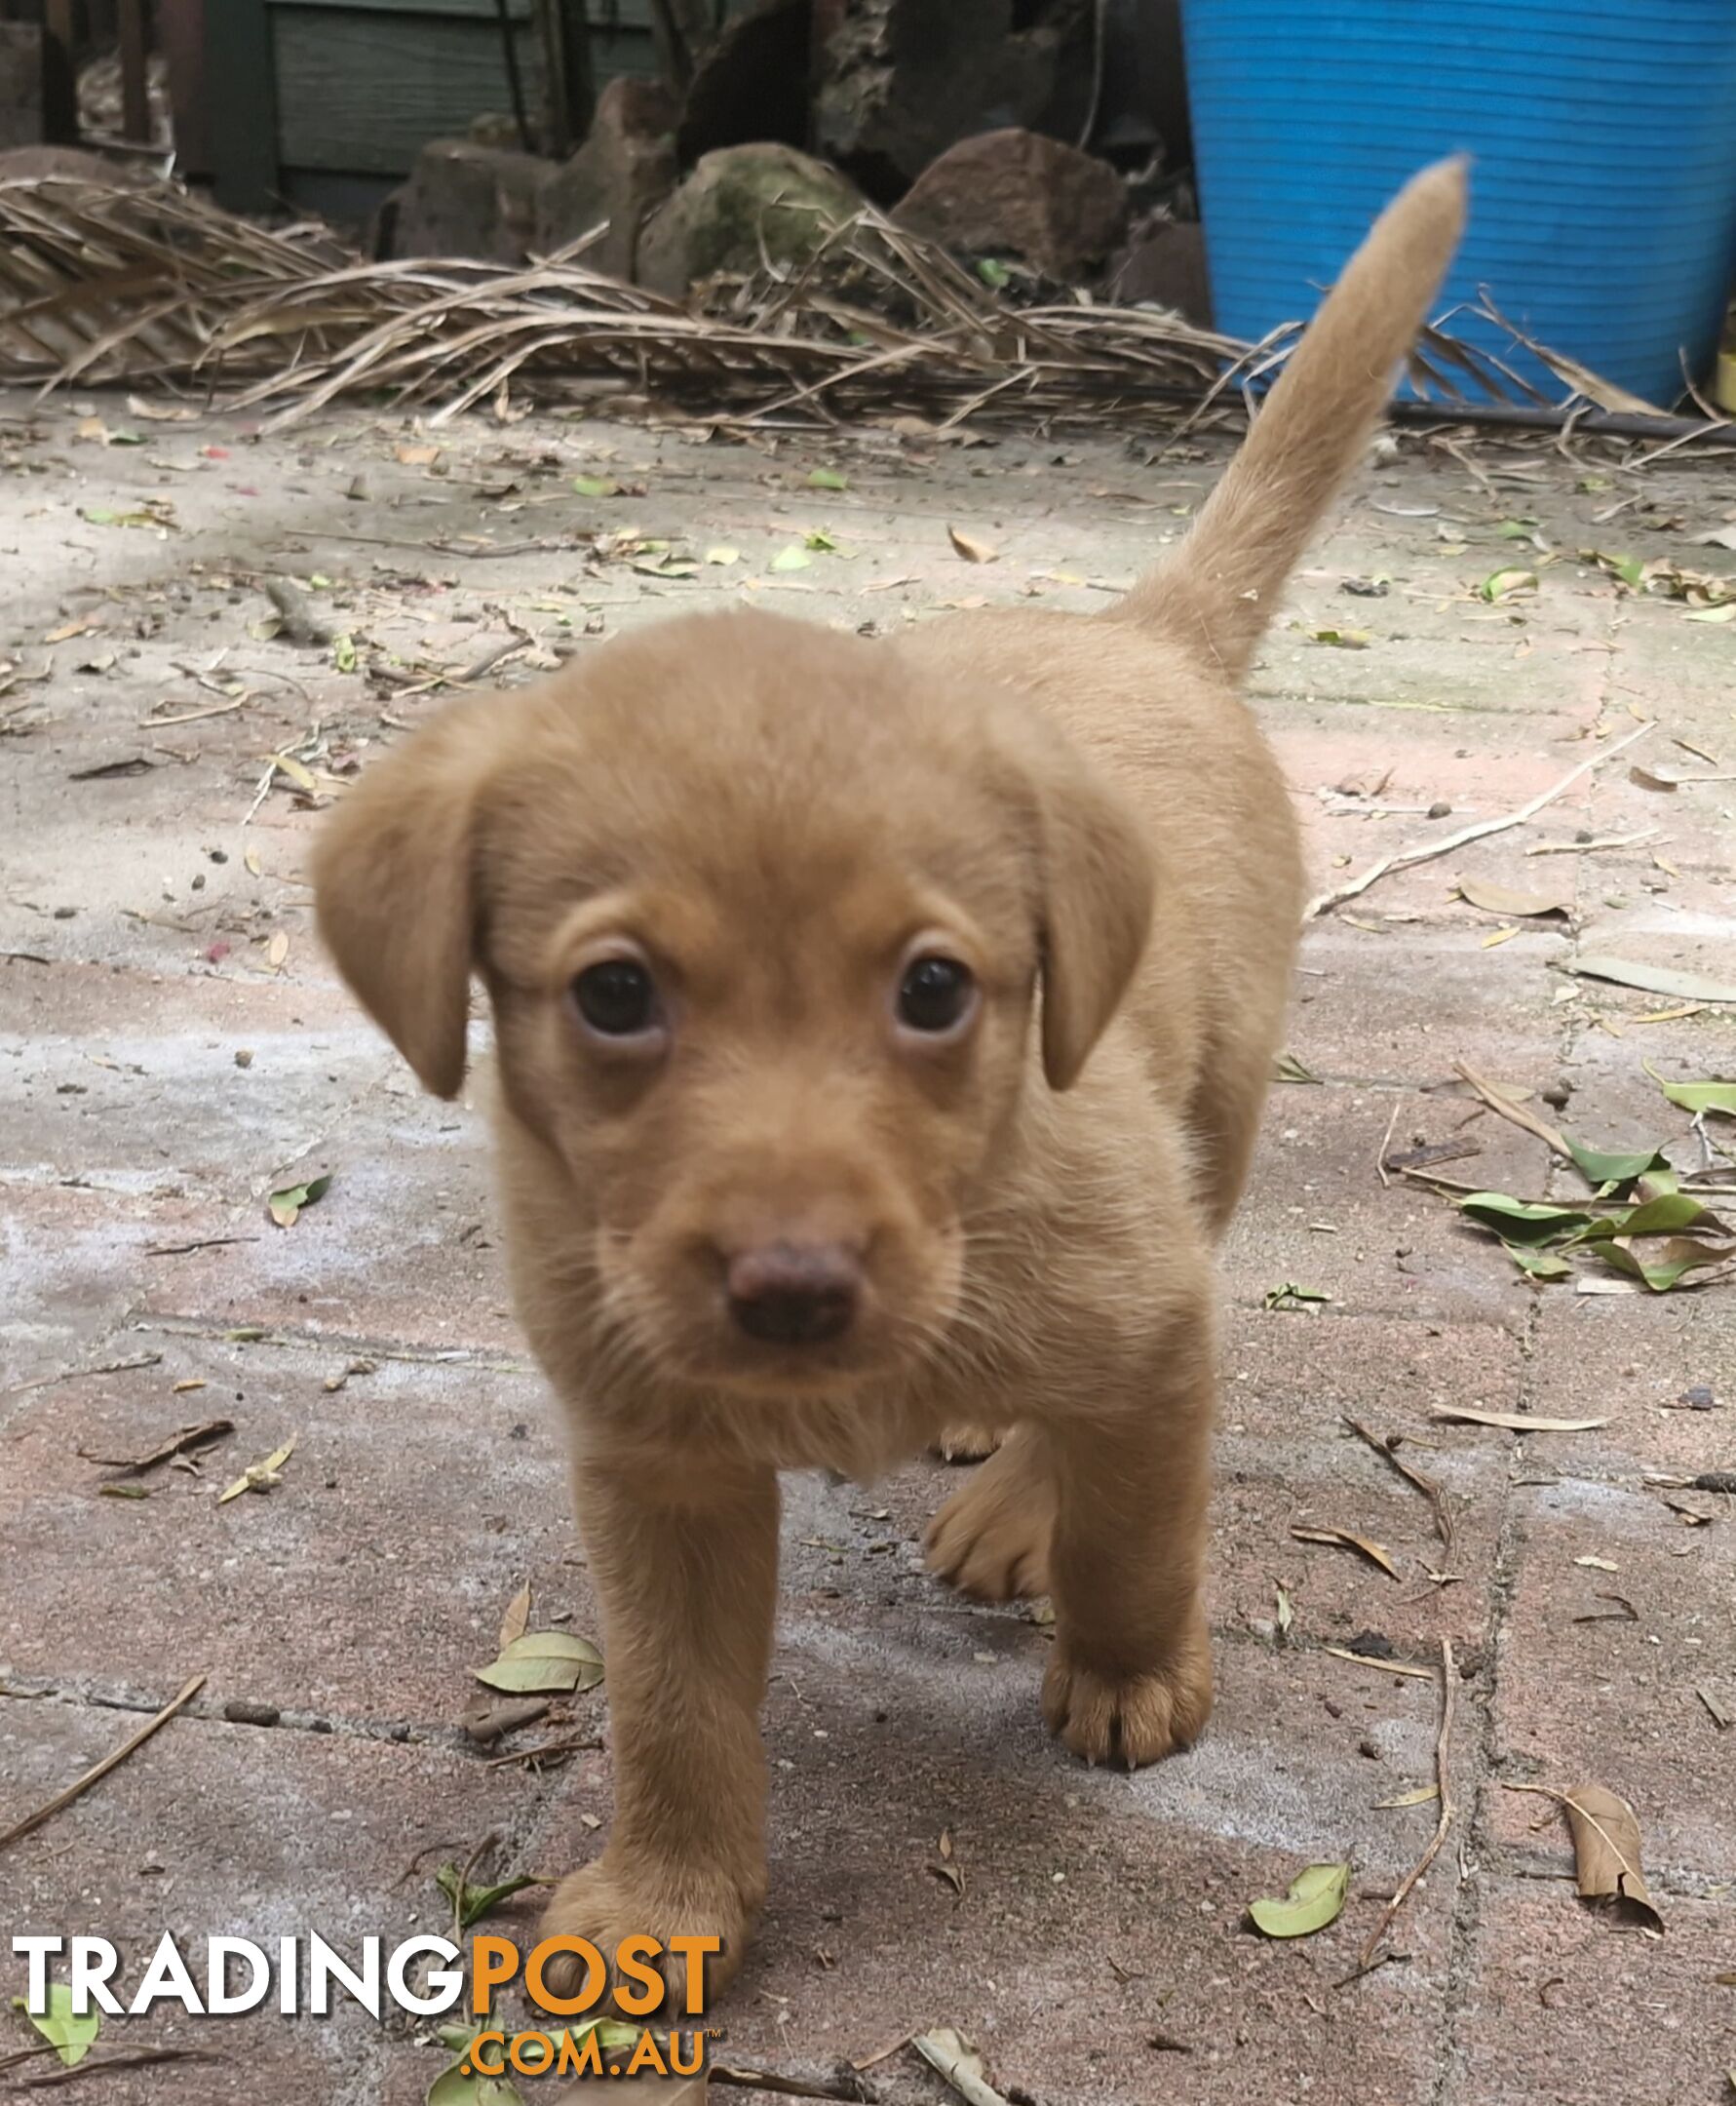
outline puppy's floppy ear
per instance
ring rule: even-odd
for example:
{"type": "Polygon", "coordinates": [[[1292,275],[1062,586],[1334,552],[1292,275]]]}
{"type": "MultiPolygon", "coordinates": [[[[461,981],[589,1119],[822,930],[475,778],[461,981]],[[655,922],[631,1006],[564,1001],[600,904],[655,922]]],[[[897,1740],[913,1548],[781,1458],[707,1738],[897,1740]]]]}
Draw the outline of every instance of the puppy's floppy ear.
{"type": "Polygon", "coordinates": [[[431,1092],[445,1099],[456,1095],[464,1077],[470,976],[475,944],[474,836],[479,799],[500,743],[500,715],[510,706],[500,697],[462,702],[372,765],[326,821],[312,858],[319,928],[345,980],[431,1092]]]}
{"type": "Polygon", "coordinates": [[[1153,855],[1135,812],[1119,793],[1090,767],[1073,747],[1058,735],[1035,783],[1041,892],[1042,1053],[1047,1080],[1058,1091],[1070,1087],[1120,1003],[1147,946],[1156,881],[1153,855]]]}

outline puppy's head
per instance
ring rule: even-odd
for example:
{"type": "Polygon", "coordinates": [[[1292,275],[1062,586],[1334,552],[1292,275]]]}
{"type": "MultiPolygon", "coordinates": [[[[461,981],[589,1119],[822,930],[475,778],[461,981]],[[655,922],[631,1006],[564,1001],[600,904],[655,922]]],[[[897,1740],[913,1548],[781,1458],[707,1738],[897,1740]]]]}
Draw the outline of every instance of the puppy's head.
{"type": "Polygon", "coordinates": [[[1020,1100],[1033,1002],[1040,988],[1042,1066],[1051,1088],[1069,1087],[1123,994],[1147,938],[1152,874],[1136,822],[1064,739],[1008,697],[927,691],[889,644],[868,644],[764,614],[682,620],[606,646],[538,691],[463,703],[373,767],[328,822],[315,859],[320,925],[345,976],[431,1090],[449,1097],[462,1083],[469,977],[479,972],[494,1005],[503,1094],[550,1168],[538,1211],[572,1226],[574,1306],[676,1382],[765,1396],[838,1396],[923,1354],[958,1316],[973,1205],[1006,1146],[1020,1100]]]}

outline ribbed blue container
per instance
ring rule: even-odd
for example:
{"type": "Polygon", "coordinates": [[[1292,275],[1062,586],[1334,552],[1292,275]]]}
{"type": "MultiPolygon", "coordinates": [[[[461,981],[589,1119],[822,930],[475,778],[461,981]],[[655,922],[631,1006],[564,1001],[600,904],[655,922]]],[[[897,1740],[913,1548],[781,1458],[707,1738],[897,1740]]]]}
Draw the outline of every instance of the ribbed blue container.
{"type": "MultiPolygon", "coordinates": [[[[1736,263],[1736,0],[1184,0],[1183,22],[1198,176],[1217,328],[1250,340],[1310,313],[1384,202],[1420,165],[1454,149],[1474,154],[1471,226],[1442,302],[1472,301],[1485,286],[1496,307],[1529,335],[1661,407],[1682,392],[1682,355],[1697,373],[1713,353],[1736,263]]],[[[1452,332],[1504,358],[1513,348],[1502,332],[1461,314],[1452,332]]],[[[1562,386],[1523,356],[1509,360],[1556,400],[1562,386]]]]}

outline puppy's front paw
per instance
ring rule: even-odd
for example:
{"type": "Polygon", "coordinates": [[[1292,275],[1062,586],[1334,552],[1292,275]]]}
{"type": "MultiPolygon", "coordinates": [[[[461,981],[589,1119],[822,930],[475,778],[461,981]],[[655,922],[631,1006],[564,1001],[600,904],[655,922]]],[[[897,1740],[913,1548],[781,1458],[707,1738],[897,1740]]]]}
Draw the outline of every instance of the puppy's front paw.
{"type": "MultiPolygon", "coordinates": [[[[610,1963],[622,1940],[650,1936],[667,1946],[672,1937],[715,1937],[721,1940],[721,1950],[702,1962],[667,1952],[659,1965],[677,2010],[687,2008],[687,1968],[703,1965],[707,2005],[723,1989],[739,1968],[763,1897],[763,1882],[750,1889],[729,1880],[637,1866],[631,1858],[611,1852],[560,1880],[542,1917],[539,1936],[587,1938],[610,1963]]],[[[545,1970],[547,1986],[559,1997],[573,1996],[583,1985],[587,1970],[580,1955],[564,1954],[552,1958],[545,1970]]]]}
{"type": "Polygon", "coordinates": [[[1069,1750],[1093,1764],[1110,1763],[1134,1770],[1189,1747],[1206,1726],[1212,1703],[1212,1671],[1208,1642],[1203,1627],[1163,1669],[1114,1674],[1080,1661],[1061,1631],[1044,1677],[1043,1705],[1046,1723],[1069,1750]]]}
{"type": "Polygon", "coordinates": [[[981,1424],[959,1423],[947,1426],[935,1443],[932,1452],[943,1462],[958,1464],[980,1462],[994,1454],[1001,1444],[1002,1435],[999,1430],[981,1424]]]}

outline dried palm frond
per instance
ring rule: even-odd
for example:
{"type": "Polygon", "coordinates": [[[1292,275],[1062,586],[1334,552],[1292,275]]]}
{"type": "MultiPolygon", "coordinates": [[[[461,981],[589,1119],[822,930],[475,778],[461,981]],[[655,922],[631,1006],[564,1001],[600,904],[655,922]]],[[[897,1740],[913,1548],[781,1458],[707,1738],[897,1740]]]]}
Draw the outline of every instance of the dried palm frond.
{"type": "MultiPolygon", "coordinates": [[[[938,246],[895,227],[870,209],[837,229],[800,269],[713,286],[701,312],[590,270],[582,243],[522,268],[470,261],[362,261],[317,225],[269,233],[167,184],[106,186],[78,177],[41,176],[0,183],[0,379],[41,384],[170,381],[226,390],[231,407],[265,407],[278,426],[360,389],[449,418],[520,376],[610,381],[715,419],[780,416],[823,422],[892,410],[951,424],[976,416],[1034,421],[1104,414],[1168,423],[1257,386],[1283,359],[1294,326],[1252,347],[1157,309],[1098,305],[1084,298],[1022,308],[1003,299],[938,246]]],[[[1473,347],[1430,332],[1412,370],[1416,386],[1459,399],[1454,370],[1501,400],[1514,377],[1473,347]]]]}

